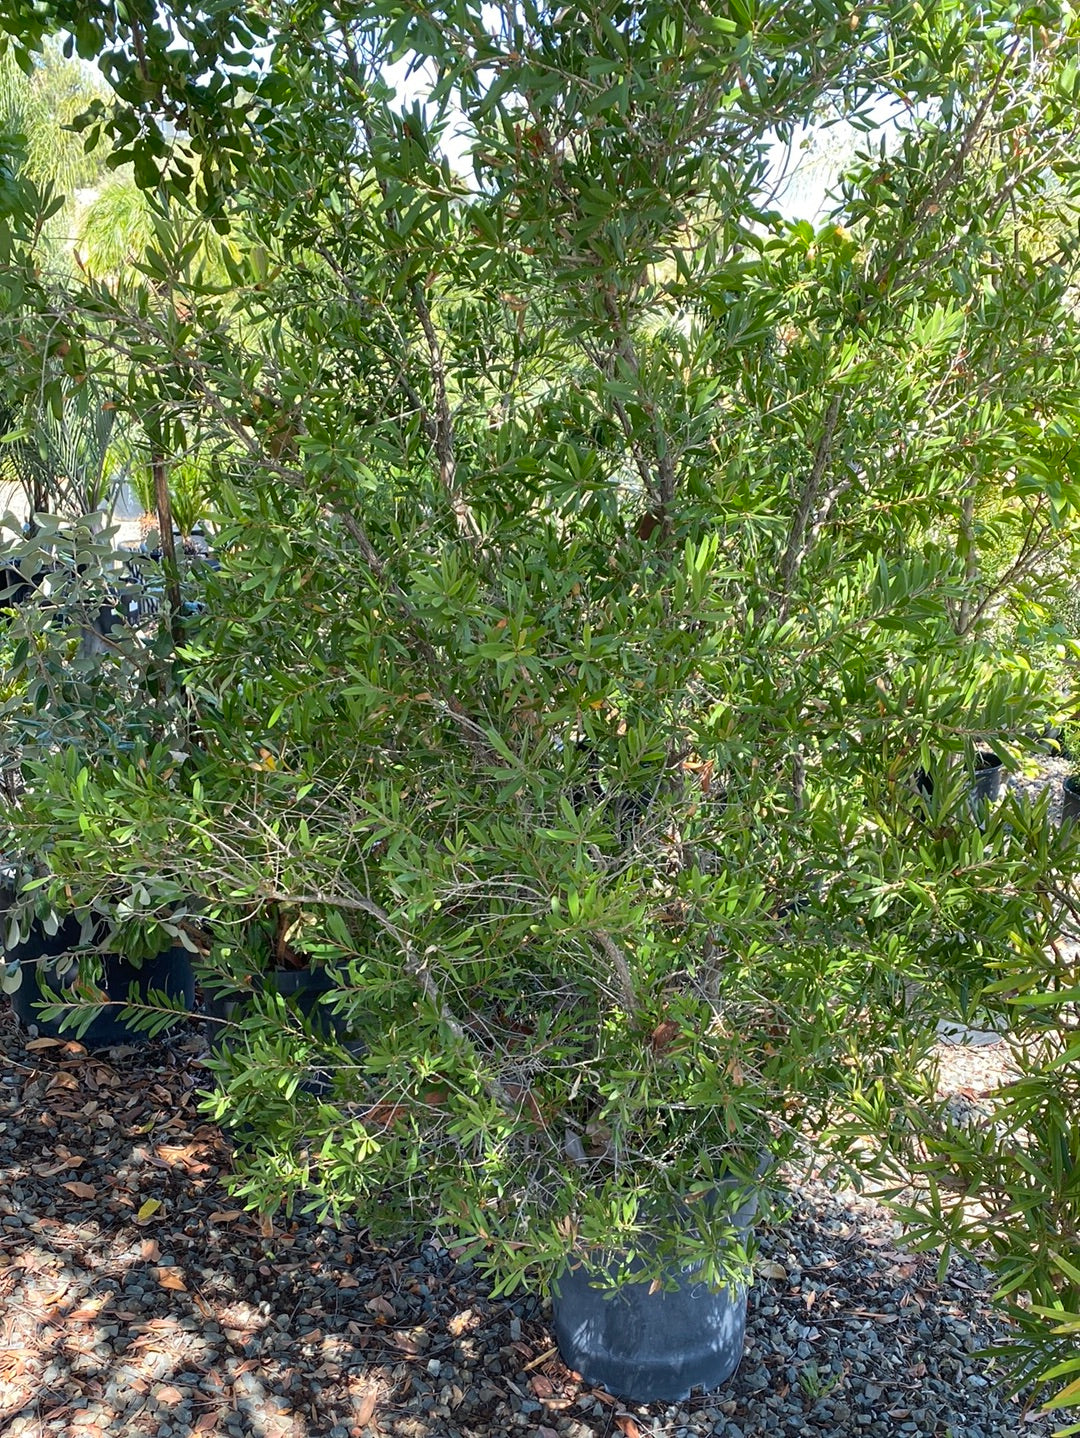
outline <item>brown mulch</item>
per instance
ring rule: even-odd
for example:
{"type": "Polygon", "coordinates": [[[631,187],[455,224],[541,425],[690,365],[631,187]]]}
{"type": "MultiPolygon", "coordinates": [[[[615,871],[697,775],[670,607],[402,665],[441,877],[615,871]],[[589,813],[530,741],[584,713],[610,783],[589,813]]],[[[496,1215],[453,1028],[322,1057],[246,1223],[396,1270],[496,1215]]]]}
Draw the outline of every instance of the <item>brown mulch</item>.
{"type": "Polygon", "coordinates": [[[529,1296],[494,1301],[472,1267],[433,1241],[379,1248],[356,1226],[337,1231],[300,1218],[262,1227],[227,1198],[221,1182],[230,1162],[230,1144],[197,1111],[201,1039],[90,1053],[71,1041],[30,1042],[5,1007],[0,1013],[0,1431],[11,1438],[185,1438],[192,1433],[235,1438],[494,1438],[604,1438],[665,1433],[674,1438],[753,1438],[770,1433],[845,1435],[964,1433],[965,1438],[1045,1437],[1052,1425],[1010,1402],[977,1352],[996,1336],[986,1275],[974,1264],[954,1264],[940,1285],[932,1261],[902,1253],[892,1221],[874,1204],[809,1181],[793,1187],[786,1222],[763,1232],[744,1363],[725,1389],[678,1404],[628,1407],[581,1382],[558,1360],[542,1301],[529,1296]]]}

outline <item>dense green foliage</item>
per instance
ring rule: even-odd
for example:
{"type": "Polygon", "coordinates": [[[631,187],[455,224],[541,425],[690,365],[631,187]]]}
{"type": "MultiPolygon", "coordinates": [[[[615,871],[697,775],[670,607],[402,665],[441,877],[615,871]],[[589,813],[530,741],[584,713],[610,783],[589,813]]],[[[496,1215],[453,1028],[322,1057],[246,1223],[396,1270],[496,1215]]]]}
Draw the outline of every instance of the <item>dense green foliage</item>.
{"type": "MultiPolygon", "coordinates": [[[[936,1143],[940,1128],[918,1070],[942,1013],[1021,1011],[1065,925],[1077,845],[1019,799],[975,814],[966,795],[976,746],[1010,751],[1062,699],[1044,668],[1047,624],[1076,551],[1080,355],[1073,304],[1077,71],[1075,22],[1057,11],[843,4],[490,6],[169,7],[35,6],[12,31],[23,46],[60,27],[101,64],[117,98],[88,117],[154,203],[153,237],[129,286],[92,274],[67,287],[36,271],[31,181],[13,171],[27,223],[2,260],[7,392],[51,398],[86,374],[159,453],[200,456],[214,476],[219,570],[192,579],[203,609],[105,683],[28,618],[6,714],[28,789],[7,824],[40,894],[173,928],[198,909],[209,987],[242,982],[272,961],[270,940],[336,973],[337,1036],[300,1027],[272,997],[254,1003],[220,1058],[216,1111],[256,1133],[235,1185],[252,1202],[360,1203],[369,1221],[393,1228],[418,1211],[476,1239],[507,1284],[576,1252],[660,1246],[723,1267],[722,1215],[687,1234],[670,1205],[818,1136],[852,1163],[889,1169],[879,1144],[936,1143]],[[841,112],[868,131],[828,224],[790,223],[770,208],[769,158],[775,137],[841,112]],[[400,105],[385,77],[403,55],[428,75],[428,104],[400,105]],[[471,174],[455,173],[438,142],[455,125],[471,139],[471,174]],[[45,683],[56,735],[27,727],[45,683]],[[305,1072],[330,1064],[332,1090],[304,1091],[305,1072]],[[91,744],[63,742],[91,714],[91,744]]],[[[1059,1092],[1055,1227],[1021,1273],[1002,1225],[1003,1271],[1047,1308],[1077,1304],[1076,1056],[1068,1036],[1069,960],[1057,958],[1055,1002],[1037,1001],[1039,1093],[1059,1092]]],[[[959,1239],[972,1235],[935,1205],[919,1221],[959,1239]]],[[[1012,1187],[1014,1148],[993,1158],[1012,1187]]]]}

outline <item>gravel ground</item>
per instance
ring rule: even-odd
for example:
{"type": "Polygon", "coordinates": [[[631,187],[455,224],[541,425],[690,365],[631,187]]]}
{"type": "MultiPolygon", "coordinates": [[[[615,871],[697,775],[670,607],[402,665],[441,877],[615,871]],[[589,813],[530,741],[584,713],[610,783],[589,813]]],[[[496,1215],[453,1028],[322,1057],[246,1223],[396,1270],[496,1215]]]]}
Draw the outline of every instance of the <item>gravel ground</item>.
{"type": "Polygon", "coordinates": [[[1009,786],[1027,793],[1033,800],[1043,788],[1049,785],[1052,793],[1051,816],[1056,821],[1060,821],[1062,802],[1062,781],[1077,769],[1080,760],[1046,756],[1035,760],[1029,760],[1023,772],[1014,773],[1009,776],[1009,786]]]}
{"type": "MultiPolygon", "coordinates": [[[[433,1242],[399,1249],[374,1248],[361,1231],[290,1222],[262,1231],[227,1199],[219,1180],[230,1162],[228,1144],[195,1112],[202,1042],[190,1039],[89,1055],[76,1043],[26,1039],[5,1004],[0,1021],[0,1432],[11,1438],[186,1438],[192,1434],[240,1438],[609,1438],[664,1434],[671,1438],[757,1438],[761,1435],[939,1435],[943,1438],[1048,1438],[1056,1424],[1008,1399],[987,1359],[976,1356],[1004,1333],[990,1309],[990,1277],[974,1263],[954,1261],[939,1284],[934,1261],[904,1252],[891,1217],[873,1202],[812,1180],[791,1182],[786,1221],[762,1231],[743,1365],[725,1388],[676,1406],[628,1407],[578,1381],[557,1358],[544,1304],[533,1297],[494,1302],[472,1267],[433,1242]]],[[[985,1098],[1009,1074],[1005,1046],[993,1035],[953,1030],[938,1041],[941,1091],[972,1101],[985,1098]]],[[[1068,770],[1064,761],[1048,760],[1040,776],[1012,781],[1036,787],[1068,770]]]]}
{"type": "Polygon", "coordinates": [[[0,1164],[0,1430],[11,1438],[222,1435],[232,1438],[476,1438],[519,1433],[525,1438],[605,1438],[619,1434],[755,1438],[759,1435],[949,1435],[953,1438],[1046,1437],[1054,1425],[1007,1400],[986,1361],[974,1355],[1000,1332],[989,1312],[989,1280],[976,1265],[955,1262],[939,1286],[932,1262],[902,1252],[892,1220],[876,1204],[812,1181],[791,1186],[791,1219],[762,1233],[745,1356],[737,1376],[722,1391],[675,1406],[626,1409],[601,1391],[586,1388],[557,1360],[544,1306],[534,1298],[493,1302],[471,1267],[434,1243],[394,1250],[374,1248],[360,1232],[291,1222],[264,1233],[229,1203],[218,1181],[229,1160],[221,1134],[196,1116],[197,1044],[190,1040],[90,1055],[73,1043],[25,1040],[9,1011],[0,1014],[0,1164]]]}

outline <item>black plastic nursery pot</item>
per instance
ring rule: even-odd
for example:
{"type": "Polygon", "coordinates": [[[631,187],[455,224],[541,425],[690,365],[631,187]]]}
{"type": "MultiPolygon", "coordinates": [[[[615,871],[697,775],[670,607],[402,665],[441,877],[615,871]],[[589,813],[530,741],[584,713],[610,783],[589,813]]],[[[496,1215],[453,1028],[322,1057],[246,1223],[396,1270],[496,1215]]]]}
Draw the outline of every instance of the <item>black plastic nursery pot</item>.
{"type": "Polygon", "coordinates": [[[993,802],[999,799],[1004,789],[1006,780],[1006,770],[1003,760],[993,752],[984,750],[976,753],[974,775],[970,792],[972,803],[993,802]]]}
{"type": "MultiPolygon", "coordinates": [[[[260,991],[279,994],[316,1036],[341,1042],[349,1052],[361,1054],[365,1046],[351,1037],[347,1023],[318,1002],[322,996],[334,991],[338,986],[335,976],[326,969],[278,969],[259,974],[248,988],[207,996],[201,1008],[211,1022],[210,1041],[219,1054],[243,1044],[243,1039],[232,1026],[243,1018],[253,993],[260,991]]],[[[319,1098],[326,1098],[333,1091],[333,1075],[327,1068],[312,1066],[299,1081],[298,1092],[319,1098]]],[[[242,1126],[234,1130],[233,1137],[239,1141],[251,1135],[242,1126]]]]}
{"type": "MultiPolygon", "coordinates": [[[[742,1285],[715,1290],[699,1279],[696,1267],[670,1271],[664,1276],[676,1285],[667,1292],[648,1281],[629,1282],[614,1290],[598,1288],[585,1266],[566,1266],[552,1287],[553,1326],[561,1358],[586,1381],[630,1402],[674,1402],[686,1398],[694,1387],[709,1391],[726,1383],[736,1371],[743,1354],[747,1316],[747,1287],[742,1285]]],[[[757,1209],[757,1198],[750,1198],[732,1218],[741,1235],[748,1233],[757,1209]]]]}
{"type": "Polygon", "coordinates": [[[1072,823],[1080,819],[1080,776],[1070,775],[1063,782],[1062,815],[1063,822],[1072,823]]]}
{"type": "Polygon", "coordinates": [[[203,1010],[210,1019],[233,1021],[241,1017],[250,995],[260,990],[279,994],[293,1008],[318,1032],[338,1037],[344,1030],[341,1020],[319,1004],[321,997],[337,988],[334,976],[326,970],[321,969],[275,969],[258,975],[248,989],[239,989],[209,996],[203,1000],[203,1010]]]}
{"type": "MultiPolygon", "coordinates": [[[[1000,756],[988,750],[976,751],[974,767],[968,794],[968,804],[974,812],[985,804],[997,802],[1004,791],[1007,778],[1006,766],[1000,756]]],[[[934,796],[934,778],[928,771],[919,768],[911,775],[910,784],[915,796],[915,812],[925,821],[928,817],[928,803],[934,796]]]]}
{"type": "MultiPolygon", "coordinates": [[[[125,1019],[123,1009],[137,987],[139,1000],[144,1002],[149,990],[164,992],[173,1003],[180,1001],[189,1013],[194,1006],[194,976],[188,951],[179,945],[137,964],[117,954],[102,954],[102,985],[110,1004],[97,1015],[78,1040],[89,1048],[148,1042],[148,1035],[125,1019]]],[[[62,1030],[59,1020],[47,1020],[41,1016],[40,1006],[48,1001],[41,984],[59,994],[77,978],[78,966],[72,966],[62,979],[57,972],[57,960],[79,945],[81,925],[71,917],[62,923],[52,937],[37,923],[26,940],[5,952],[8,964],[18,961],[23,981],[11,995],[12,1007],[25,1027],[33,1025],[42,1037],[76,1037],[72,1029],[62,1030]]]]}

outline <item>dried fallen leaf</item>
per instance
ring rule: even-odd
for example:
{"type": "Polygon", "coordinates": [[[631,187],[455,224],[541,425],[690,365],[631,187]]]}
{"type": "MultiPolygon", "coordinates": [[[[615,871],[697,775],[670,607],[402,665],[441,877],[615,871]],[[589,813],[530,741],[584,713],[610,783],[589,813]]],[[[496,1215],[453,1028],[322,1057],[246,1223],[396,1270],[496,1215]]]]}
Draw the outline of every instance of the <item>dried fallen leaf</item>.
{"type": "Polygon", "coordinates": [[[626,1438],[640,1438],[640,1428],[634,1419],[630,1414],[623,1412],[614,1414],[614,1421],[616,1425],[626,1438]]]}
{"type": "Polygon", "coordinates": [[[767,1260],[758,1263],[756,1267],[757,1274],[767,1279],[778,1280],[785,1280],[788,1276],[788,1272],[784,1265],[774,1261],[767,1260]]]}
{"type": "Polygon", "coordinates": [[[177,1273],[166,1270],[158,1270],[157,1279],[160,1287],[172,1291],[187,1292],[186,1285],[182,1277],[177,1273]]]}
{"type": "Polygon", "coordinates": [[[374,1414],[377,1400],[377,1393],[374,1387],[367,1387],[356,1400],[353,1413],[354,1425],[362,1429],[369,1423],[374,1414]]]}
{"type": "Polygon", "coordinates": [[[179,1389],[172,1385],[163,1385],[153,1390],[153,1398],[159,1403],[167,1405],[173,1405],[181,1403],[185,1396],[179,1389]]]}
{"type": "Polygon", "coordinates": [[[664,1020],[656,1026],[650,1038],[650,1045],[654,1053],[659,1054],[665,1050],[679,1033],[679,1025],[671,1020],[664,1020]]]}
{"type": "Polygon", "coordinates": [[[78,1180],[63,1183],[61,1187],[67,1190],[77,1197],[88,1200],[94,1199],[97,1195],[97,1191],[94,1186],[78,1180]]]}
{"type": "Polygon", "coordinates": [[[449,1318],[447,1325],[447,1330],[452,1337],[461,1337],[469,1329],[474,1317],[472,1308],[467,1308],[449,1318]]]}
{"type": "Polygon", "coordinates": [[[393,1304],[379,1294],[365,1302],[365,1309],[376,1316],[388,1319],[395,1317],[395,1310],[393,1304]]]}
{"type": "Polygon", "coordinates": [[[65,1042],[64,1040],[53,1037],[40,1037],[28,1041],[25,1045],[26,1050],[30,1052],[35,1052],[50,1048],[63,1047],[65,1042]]]}
{"type": "MultiPolygon", "coordinates": [[[[393,1343],[403,1352],[410,1356],[418,1356],[426,1345],[419,1336],[404,1330],[397,1330],[391,1335],[393,1343]]],[[[425,1333],[422,1338],[427,1338],[425,1333]]]]}
{"type": "Polygon", "coordinates": [[[210,1171],[211,1166],[197,1157],[198,1145],[193,1143],[184,1145],[157,1145],[155,1151],[158,1157],[171,1166],[181,1166],[189,1174],[196,1175],[210,1171]]]}
{"type": "Polygon", "coordinates": [[[156,1240],[150,1239],[142,1241],[140,1245],[140,1260],[150,1263],[155,1263],[160,1257],[160,1247],[156,1240]]]}
{"type": "Polygon", "coordinates": [[[541,1400],[553,1397],[555,1392],[554,1384],[543,1375],[537,1374],[530,1378],[529,1382],[535,1396],[541,1400]]]}
{"type": "Polygon", "coordinates": [[[358,1289],[360,1285],[358,1280],[349,1274],[344,1274],[338,1281],[338,1287],[341,1289],[358,1289]]]}
{"type": "Polygon", "coordinates": [[[243,1210],[233,1210],[223,1211],[220,1210],[210,1213],[208,1221],[212,1223],[231,1223],[243,1217],[243,1210]]]}

